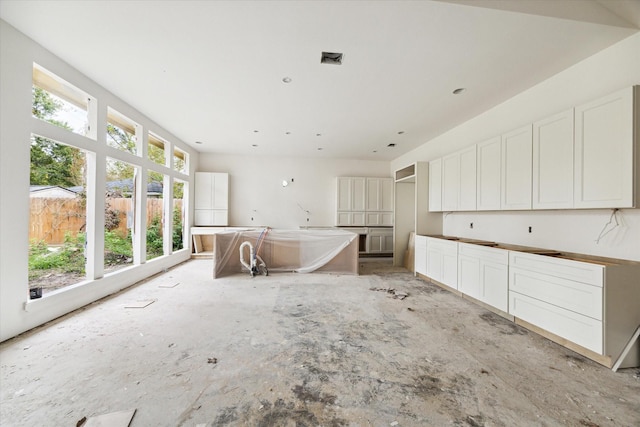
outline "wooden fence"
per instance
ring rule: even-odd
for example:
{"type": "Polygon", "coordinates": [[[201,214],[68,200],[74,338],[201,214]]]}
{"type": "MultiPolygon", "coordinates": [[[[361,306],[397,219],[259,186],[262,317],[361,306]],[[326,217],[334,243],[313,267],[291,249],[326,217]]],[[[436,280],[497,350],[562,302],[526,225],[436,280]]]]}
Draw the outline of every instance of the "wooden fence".
{"type": "MultiPolygon", "coordinates": [[[[29,241],[43,241],[51,245],[64,244],[65,233],[69,232],[74,237],[79,232],[84,232],[86,227],[86,217],[85,200],[78,198],[30,198],[30,220],[29,241]]],[[[119,220],[119,224],[116,230],[121,236],[125,237],[127,233],[127,214],[131,215],[132,207],[132,198],[110,198],[106,200],[109,210],[116,212],[119,220]]],[[[151,222],[154,217],[162,218],[163,199],[153,198],[147,198],[147,223],[151,222]]],[[[182,206],[182,199],[174,199],[174,208],[182,206]]]]}

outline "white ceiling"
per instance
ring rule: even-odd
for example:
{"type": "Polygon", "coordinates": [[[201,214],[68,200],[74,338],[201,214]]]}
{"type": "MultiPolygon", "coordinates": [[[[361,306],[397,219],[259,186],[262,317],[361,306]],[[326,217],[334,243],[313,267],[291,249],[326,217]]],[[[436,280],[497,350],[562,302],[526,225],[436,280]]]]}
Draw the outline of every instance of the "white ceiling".
{"type": "Polygon", "coordinates": [[[382,1],[23,1],[1,0],[0,17],[201,152],[253,155],[391,160],[589,56],[637,32],[640,25],[640,0],[494,0],[382,1]],[[343,66],[320,64],[321,51],[344,52],[343,66]],[[458,96],[451,93],[459,86],[468,89],[458,96]],[[281,82],[285,75],[293,80],[288,84],[281,82]]]}

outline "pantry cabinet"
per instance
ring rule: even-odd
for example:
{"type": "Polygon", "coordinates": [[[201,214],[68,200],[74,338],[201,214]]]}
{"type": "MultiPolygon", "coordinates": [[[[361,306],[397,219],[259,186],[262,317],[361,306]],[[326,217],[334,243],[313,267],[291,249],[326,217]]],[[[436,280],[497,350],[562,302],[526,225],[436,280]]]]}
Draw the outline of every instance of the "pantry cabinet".
{"type": "Polygon", "coordinates": [[[639,125],[637,115],[639,99],[638,92],[639,86],[628,88],[575,108],[575,208],[624,208],[635,207],[637,202],[637,177],[635,169],[638,157],[638,148],[635,146],[639,125]]]}
{"type": "Polygon", "coordinates": [[[336,208],[336,220],[335,225],[340,226],[393,226],[393,196],[393,178],[346,177],[337,177],[336,208]]]}
{"type": "Polygon", "coordinates": [[[228,226],[228,186],[229,178],[227,173],[196,172],[195,176],[194,213],[194,225],[199,226],[228,226]]]}

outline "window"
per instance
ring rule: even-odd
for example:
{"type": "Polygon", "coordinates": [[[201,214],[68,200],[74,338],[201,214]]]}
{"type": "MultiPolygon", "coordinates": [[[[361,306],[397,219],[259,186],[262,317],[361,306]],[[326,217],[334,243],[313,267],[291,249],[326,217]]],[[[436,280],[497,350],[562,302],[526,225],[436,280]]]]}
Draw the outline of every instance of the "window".
{"type": "Polygon", "coordinates": [[[177,171],[188,175],[188,154],[178,148],[174,148],[173,155],[173,168],[177,171]]]}
{"type": "Polygon", "coordinates": [[[137,168],[128,163],[113,159],[108,157],[106,162],[107,170],[105,200],[104,247],[104,261],[105,273],[109,273],[134,263],[133,247],[135,227],[135,207],[136,193],[135,180],[137,172],[137,168]]]}
{"type": "Polygon", "coordinates": [[[147,183],[147,200],[146,213],[147,217],[146,240],[146,259],[148,260],[164,255],[164,218],[165,220],[163,191],[164,175],[150,170],[149,169],[147,183]]]}
{"type": "Polygon", "coordinates": [[[95,99],[89,95],[34,63],[33,70],[33,92],[32,115],[37,118],[41,119],[75,133],[95,139],[94,127],[90,118],[91,103],[95,104],[95,99]]]}
{"type": "Polygon", "coordinates": [[[185,248],[184,239],[186,235],[185,230],[185,204],[184,195],[186,183],[184,181],[174,180],[173,189],[172,229],[172,250],[175,251],[185,248]]]}
{"type": "Polygon", "coordinates": [[[36,135],[31,137],[29,240],[29,287],[36,296],[85,280],[86,266],[85,250],[86,236],[86,157],[84,152],[76,148],[36,135]]]}
{"type": "Polygon", "coordinates": [[[148,149],[147,154],[149,159],[158,164],[163,165],[167,164],[165,157],[165,146],[168,145],[164,140],[154,134],[150,132],[148,136],[148,149]]]}
{"type": "Polygon", "coordinates": [[[106,141],[108,146],[133,154],[139,154],[138,144],[137,146],[138,137],[137,137],[140,132],[140,126],[115,110],[109,107],[107,115],[107,130],[106,141]]]}

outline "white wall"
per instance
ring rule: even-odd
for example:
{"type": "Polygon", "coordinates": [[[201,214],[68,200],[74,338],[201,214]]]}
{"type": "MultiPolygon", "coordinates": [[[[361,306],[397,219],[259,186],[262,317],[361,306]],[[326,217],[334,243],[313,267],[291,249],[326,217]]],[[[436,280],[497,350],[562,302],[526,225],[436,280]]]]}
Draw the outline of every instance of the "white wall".
{"type": "MultiPolygon", "coordinates": [[[[477,143],[579,104],[587,102],[626,87],[640,84],[640,34],[636,34],[600,52],[436,138],[427,142],[413,151],[394,160],[391,164],[391,170],[398,169],[414,161],[428,161],[477,143]]],[[[620,211],[623,225],[603,238],[598,245],[595,240],[611,215],[611,210],[511,212],[453,213],[444,216],[442,231],[446,234],[540,247],[579,253],[640,261],[640,209],[627,209],[620,211]],[[528,225],[533,227],[533,233],[528,233],[528,225]],[[474,229],[469,228],[469,222],[474,222],[474,229]]]]}
{"type": "Polygon", "coordinates": [[[275,157],[253,157],[212,154],[201,154],[197,171],[210,172],[229,172],[229,226],[269,226],[275,228],[296,229],[300,226],[330,226],[335,224],[336,200],[336,176],[357,176],[390,177],[388,161],[366,161],[335,159],[318,159],[275,157]],[[293,181],[285,188],[281,184],[284,179],[293,181]]]}
{"type": "MultiPolygon", "coordinates": [[[[30,134],[36,129],[61,135],[66,131],[59,128],[49,126],[31,117],[32,91],[32,72],[34,61],[97,98],[99,111],[98,128],[98,142],[79,136],[72,136],[74,143],[83,144],[94,152],[98,169],[90,179],[104,186],[104,160],[109,152],[104,142],[106,129],[106,104],[141,124],[145,130],[152,130],[160,136],[175,144],[191,156],[191,173],[198,160],[198,153],[153,122],[4,22],[0,21],[0,157],[0,342],[106,296],[189,258],[191,253],[188,248],[171,255],[160,257],[148,263],[128,268],[96,280],[89,280],[80,285],[73,285],[36,300],[28,301],[28,263],[30,134]]],[[[87,209],[92,211],[98,218],[104,210],[104,199],[98,196],[93,205],[90,197],[87,201],[87,209]]],[[[101,228],[98,234],[89,239],[88,251],[99,251],[103,236],[101,228]]],[[[102,277],[101,262],[98,268],[88,267],[91,277],[102,277]]],[[[167,171],[166,174],[178,176],[177,172],[167,171]]],[[[87,228],[89,232],[94,227],[88,223],[87,228]]],[[[103,257],[99,252],[96,257],[103,257]]]]}

